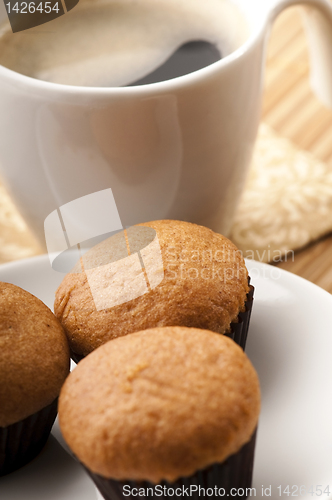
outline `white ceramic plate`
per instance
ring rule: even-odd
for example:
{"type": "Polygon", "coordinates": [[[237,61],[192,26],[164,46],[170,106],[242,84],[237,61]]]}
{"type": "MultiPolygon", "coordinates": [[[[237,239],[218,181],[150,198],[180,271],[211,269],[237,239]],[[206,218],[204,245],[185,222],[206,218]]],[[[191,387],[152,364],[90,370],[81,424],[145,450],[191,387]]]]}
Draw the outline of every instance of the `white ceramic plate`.
{"type": "MultiPolygon", "coordinates": [[[[247,352],[258,372],[262,390],[262,406],[257,443],[253,486],[256,490],[256,498],[268,496],[273,499],[284,498],[288,496],[314,499],[318,497],[325,500],[332,498],[332,296],[313,284],[279,269],[253,261],[247,263],[256,291],[247,347],[247,352]],[[265,492],[262,496],[262,484],[265,492]]],[[[86,475],[64,450],[57,440],[62,441],[56,424],[51,438],[42,453],[32,462],[20,470],[0,479],[0,500],[97,500],[96,491],[86,475]]],[[[33,293],[51,307],[55,290],[64,276],[52,270],[46,255],[36,258],[0,266],[0,280],[11,282],[33,293]]]]}

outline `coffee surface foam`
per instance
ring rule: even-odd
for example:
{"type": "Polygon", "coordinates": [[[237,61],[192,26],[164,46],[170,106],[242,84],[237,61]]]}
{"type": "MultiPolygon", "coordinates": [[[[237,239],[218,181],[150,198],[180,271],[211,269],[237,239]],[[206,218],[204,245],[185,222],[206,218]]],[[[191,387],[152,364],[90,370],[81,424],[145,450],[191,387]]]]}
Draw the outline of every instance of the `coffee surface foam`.
{"type": "Polygon", "coordinates": [[[214,43],[224,57],[234,51],[248,38],[249,30],[244,15],[234,4],[227,0],[138,0],[104,1],[81,0],[75,8],[66,14],[46,24],[24,31],[13,34],[8,24],[0,32],[0,64],[24,75],[51,82],[73,85],[106,87],[127,85],[151,72],[165,61],[184,43],[194,40],[204,40],[214,43]]]}

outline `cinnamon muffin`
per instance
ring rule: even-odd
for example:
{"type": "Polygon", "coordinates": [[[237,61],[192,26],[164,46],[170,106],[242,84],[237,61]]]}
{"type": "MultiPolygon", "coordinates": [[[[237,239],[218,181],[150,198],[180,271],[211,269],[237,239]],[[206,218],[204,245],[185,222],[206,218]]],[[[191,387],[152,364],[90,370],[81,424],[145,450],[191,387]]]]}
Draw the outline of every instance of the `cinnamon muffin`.
{"type": "Polygon", "coordinates": [[[186,222],[163,220],[138,225],[107,239],[87,252],[73,270],[66,276],[56,292],[54,310],[67,335],[72,353],[76,359],[86,355],[107,341],[137,331],[158,326],[183,326],[207,329],[218,333],[236,336],[236,341],[244,348],[246,337],[253,289],[249,298],[248,273],[242,256],[235,246],[225,237],[207,228],[186,222]],[[237,326],[233,331],[232,323],[237,326]]]}
{"type": "Polygon", "coordinates": [[[165,484],[178,485],[199,484],[208,488],[229,488],[250,487],[253,467],[254,439],[260,408],[260,392],[257,374],[243,350],[230,339],[209,331],[179,327],[163,327],[137,332],[106,343],[81,361],[65,382],[59,398],[59,422],[64,437],[72,451],[85,466],[106,499],[119,498],[125,484],[127,488],[165,484]]]}
{"type": "Polygon", "coordinates": [[[0,282],[0,445],[0,475],[10,472],[30,461],[44,446],[57,413],[57,399],[62,385],[69,372],[69,349],[67,339],[61,326],[51,311],[38,299],[26,291],[14,285],[0,282]]]}

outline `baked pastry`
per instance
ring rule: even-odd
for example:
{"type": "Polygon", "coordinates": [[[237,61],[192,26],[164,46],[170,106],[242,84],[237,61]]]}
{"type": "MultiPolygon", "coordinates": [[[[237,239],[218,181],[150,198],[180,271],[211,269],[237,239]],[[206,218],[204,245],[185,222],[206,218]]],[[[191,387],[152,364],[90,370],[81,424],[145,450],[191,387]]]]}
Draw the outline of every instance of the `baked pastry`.
{"type": "Polygon", "coordinates": [[[66,276],[56,292],[54,310],[67,335],[74,360],[83,357],[107,341],[137,331],[158,326],[183,326],[207,329],[221,334],[236,335],[232,330],[232,322],[239,327],[236,340],[244,348],[246,337],[252,297],[248,299],[250,288],[248,284],[248,274],[242,255],[229,240],[205,227],[181,221],[162,220],[134,226],[102,242],[87,252],[73,270],[66,276]],[[238,316],[247,311],[244,319],[238,316]]]}
{"type": "Polygon", "coordinates": [[[182,327],[164,327],[137,332],[106,343],[81,361],[65,382],[59,398],[59,421],[64,438],[75,455],[85,466],[106,499],[117,498],[125,483],[131,487],[136,484],[150,486],[166,481],[173,484],[201,484],[207,487],[231,488],[250,487],[252,474],[255,432],[260,409],[260,392],[257,374],[244,352],[233,340],[209,331],[182,327]]]}
{"type": "Polygon", "coordinates": [[[59,322],[45,304],[25,290],[11,284],[0,282],[0,445],[0,475],[11,472],[31,460],[42,448],[46,442],[57,413],[57,399],[62,385],[69,372],[69,349],[67,339],[59,322]]]}

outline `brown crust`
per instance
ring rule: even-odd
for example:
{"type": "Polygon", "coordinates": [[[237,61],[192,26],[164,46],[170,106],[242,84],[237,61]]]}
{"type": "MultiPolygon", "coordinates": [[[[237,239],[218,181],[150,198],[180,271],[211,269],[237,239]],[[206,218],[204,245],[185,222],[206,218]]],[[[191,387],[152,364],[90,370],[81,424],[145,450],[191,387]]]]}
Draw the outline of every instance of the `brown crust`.
{"type": "MultiPolygon", "coordinates": [[[[164,279],[159,285],[148,293],[137,298],[111,308],[97,311],[95,306],[85,272],[67,274],[56,293],[54,309],[68,337],[71,349],[77,354],[84,356],[107,341],[133,332],[157,326],[171,326],[175,325],[207,329],[220,333],[227,332],[231,323],[243,309],[248,289],[247,279],[248,275],[242,256],[235,246],[226,238],[204,227],[184,222],[165,220],[142,224],[156,230],[162,254],[164,269],[164,279]]],[[[90,251],[99,254],[110,251],[108,239],[90,251]]]]}
{"type": "Polygon", "coordinates": [[[6,427],[19,421],[40,410],[54,401],[58,396],[62,385],[69,371],[69,351],[67,339],[60,324],[48,307],[35,297],[26,291],[14,285],[0,282],[0,412],[0,427],[6,427]]]}
{"type": "Polygon", "coordinates": [[[69,376],[62,389],[59,400],[59,419],[63,436],[76,456],[93,472],[105,477],[120,480],[146,480],[156,483],[162,480],[174,481],[179,477],[187,476],[214,463],[222,462],[249,441],[257,424],[260,407],[260,393],[257,375],[247,356],[231,339],[208,331],[178,327],[166,327],[146,330],[107,343],[86,357],[69,376]]]}

